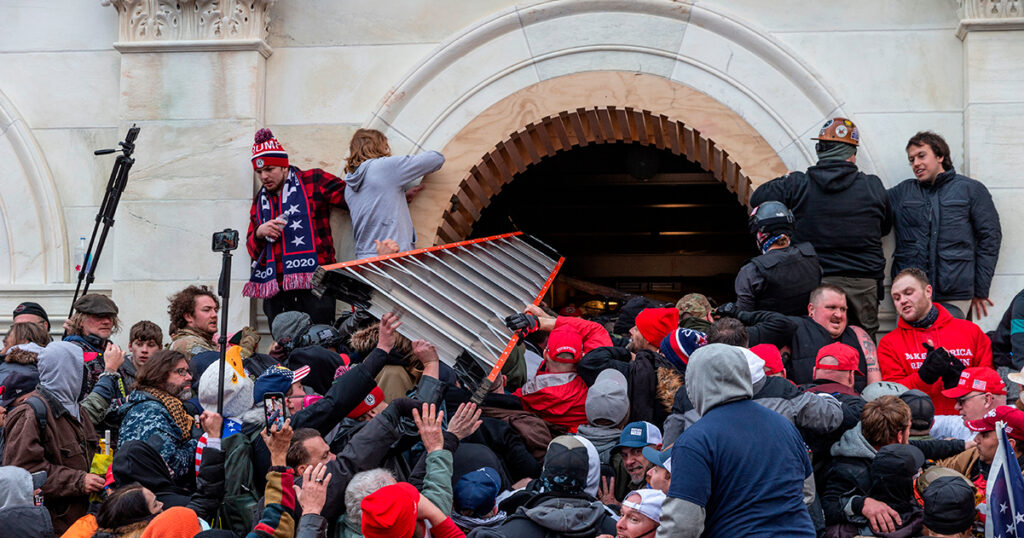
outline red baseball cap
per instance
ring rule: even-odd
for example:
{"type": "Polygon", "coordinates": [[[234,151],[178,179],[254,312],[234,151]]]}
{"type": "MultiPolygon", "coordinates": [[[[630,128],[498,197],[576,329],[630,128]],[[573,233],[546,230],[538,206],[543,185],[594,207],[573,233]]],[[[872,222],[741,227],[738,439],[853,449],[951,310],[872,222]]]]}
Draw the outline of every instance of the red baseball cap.
{"type": "Polygon", "coordinates": [[[379,386],[375,386],[365,397],[359,404],[359,405],[348,414],[348,418],[356,419],[369,411],[384,401],[384,394],[382,390],[379,386]]]}
{"type": "Polygon", "coordinates": [[[405,482],[401,482],[385,486],[365,497],[361,502],[362,515],[361,526],[362,534],[367,538],[374,538],[407,537],[412,536],[416,525],[418,504],[420,493],[414,486],[405,482]]]}
{"type": "Polygon", "coordinates": [[[961,397],[975,391],[995,394],[1006,395],[1006,390],[1005,385],[999,375],[994,369],[986,367],[971,367],[966,368],[962,371],[956,387],[941,391],[942,395],[954,399],[961,397]]]}
{"type": "Polygon", "coordinates": [[[782,371],[784,367],[780,351],[775,345],[769,344],[760,344],[750,348],[749,350],[765,361],[765,374],[771,376],[782,371]]]}
{"type": "Polygon", "coordinates": [[[816,362],[815,367],[822,370],[853,371],[863,375],[859,370],[859,365],[860,359],[858,351],[850,345],[837,342],[821,347],[816,356],[816,362]]]}
{"type": "Polygon", "coordinates": [[[980,419],[965,422],[966,427],[972,431],[981,433],[995,430],[997,422],[1001,421],[1006,424],[1006,433],[1011,437],[1018,440],[1024,440],[1024,411],[1021,411],[1012,406],[1000,406],[990,411],[980,419]]]}
{"type": "Polygon", "coordinates": [[[556,362],[571,363],[575,363],[579,361],[582,356],[583,343],[581,335],[571,328],[567,326],[563,326],[555,329],[549,335],[546,348],[546,352],[549,359],[556,362]],[[573,357],[572,360],[564,360],[557,358],[557,355],[563,353],[571,353],[573,357]]]}

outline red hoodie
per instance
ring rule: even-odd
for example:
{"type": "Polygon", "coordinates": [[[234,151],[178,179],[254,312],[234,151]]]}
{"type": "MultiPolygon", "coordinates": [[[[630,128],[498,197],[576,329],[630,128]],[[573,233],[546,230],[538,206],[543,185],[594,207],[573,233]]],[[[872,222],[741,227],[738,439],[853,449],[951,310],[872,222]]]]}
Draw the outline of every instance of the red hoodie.
{"type": "Polygon", "coordinates": [[[931,339],[936,348],[943,347],[952,355],[961,360],[965,367],[993,367],[990,339],[972,322],[955,318],[942,306],[935,305],[939,312],[936,322],[926,328],[916,329],[900,318],[894,331],[883,337],[878,346],[878,356],[883,379],[902,384],[911,389],[919,389],[931,396],[936,415],[957,415],[954,400],[942,395],[943,385],[941,379],[932,384],[925,383],[917,373],[927,354],[923,344],[931,339]]]}
{"type": "MultiPolygon", "coordinates": [[[[576,431],[577,427],[588,422],[585,411],[585,405],[588,387],[575,372],[559,373],[547,373],[545,360],[540,366],[535,377],[514,393],[521,399],[524,409],[533,413],[547,422],[564,426],[572,432],[576,431]]],[[[607,332],[600,324],[574,317],[560,316],[556,319],[556,329],[569,326],[582,336],[582,355],[597,348],[613,345],[607,332]]]]}

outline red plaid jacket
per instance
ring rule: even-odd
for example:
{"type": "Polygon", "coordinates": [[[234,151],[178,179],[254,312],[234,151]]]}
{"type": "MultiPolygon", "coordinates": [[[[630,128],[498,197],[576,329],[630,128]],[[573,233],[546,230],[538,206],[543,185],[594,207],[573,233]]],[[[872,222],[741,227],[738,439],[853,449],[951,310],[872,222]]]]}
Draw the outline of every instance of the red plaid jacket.
{"type": "MultiPolygon", "coordinates": [[[[313,224],[317,255],[319,265],[334,264],[336,260],[332,234],[329,221],[330,205],[347,209],[344,198],[345,180],[319,169],[301,170],[292,166],[303,185],[306,197],[311,201],[311,219],[313,224]]],[[[265,240],[256,238],[255,233],[260,223],[258,213],[258,198],[254,198],[250,211],[250,221],[248,229],[246,245],[250,256],[254,261],[260,259],[267,244],[265,240]]],[[[268,193],[274,218],[279,215],[281,188],[275,193],[268,193]]],[[[281,252],[276,252],[278,280],[283,274],[281,252]]],[[[276,249],[280,249],[280,242],[270,243],[276,249]]]]}

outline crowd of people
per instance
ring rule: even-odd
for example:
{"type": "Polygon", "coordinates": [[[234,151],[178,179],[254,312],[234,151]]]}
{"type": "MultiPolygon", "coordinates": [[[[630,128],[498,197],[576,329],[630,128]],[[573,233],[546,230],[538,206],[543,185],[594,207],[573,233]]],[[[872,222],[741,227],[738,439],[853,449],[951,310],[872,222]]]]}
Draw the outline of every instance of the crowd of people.
{"type": "Polygon", "coordinates": [[[489,537],[982,536],[989,513],[985,496],[1002,422],[1015,452],[1024,460],[1024,404],[1016,396],[1024,379],[1024,291],[1013,300],[996,331],[986,334],[966,317],[987,315],[989,289],[1001,241],[998,216],[984,185],[955,173],[945,141],[935,133],[917,133],[906,146],[914,177],[886,191],[878,178],[857,170],[858,131],[849,119],[827,121],[817,139],[818,165],[768,182],[753,192],[750,227],[760,253],[736,274],[736,299],[718,304],[694,292],[671,304],[636,295],[615,312],[589,320],[571,307],[557,313],[543,303],[505,314],[519,340],[483,398],[473,397],[482,383],[453,368],[430,341],[405,338],[400,315],[355,309],[335,318],[335,301],[312,294],[312,270],[336,261],[328,216],[332,205],[353,213],[357,256],[370,257],[410,250],[416,242],[408,208],[417,178],[443,166],[440,153],[393,157],[383,134],[361,129],[353,136],[345,178],[289,165],[287,152],[268,130],[258,131],[250,161],[262,186],[253,202],[246,245],[254,263],[244,296],[262,298],[273,341],[268,346],[247,326],[218,341],[219,299],[207,286],[191,285],[168,298],[169,331],[146,319],[128,325],[127,351],[110,340],[123,327],[116,302],[98,293],[78,298],[61,340],[53,340],[47,312],[34,301],[19,304],[3,344],[0,383],[3,465],[0,469],[0,534],[23,537],[396,537],[489,537]],[[890,294],[898,316],[896,328],[877,340],[886,261],[881,239],[895,232],[890,294]]]}

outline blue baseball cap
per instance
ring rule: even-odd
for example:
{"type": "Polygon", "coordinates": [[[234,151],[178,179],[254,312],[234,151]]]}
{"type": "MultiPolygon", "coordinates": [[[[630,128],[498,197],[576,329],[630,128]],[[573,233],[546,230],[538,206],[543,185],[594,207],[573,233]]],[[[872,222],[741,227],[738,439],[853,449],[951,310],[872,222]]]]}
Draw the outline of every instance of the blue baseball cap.
{"type": "Polygon", "coordinates": [[[453,499],[456,510],[461,511],[470,511],[474,517],[481,517],[486,515],[494,508],[497,495],[501,489],[501,480],[497,471],[490,467],[484,467],[463,475],[457,482],[453,490],[453,499]]]}
{"type": "Polygon", "coordinates": [[[620,435],[619,442],[615,448],[627,447],[638,448],[644,447],[650,445],[661,445],[663,440],[659,427],[645,421],[638,421],[627,424],[620,435]]]}
{"type": "Polygon", "coordinates": [[[276,365],[269,368],[261,375],[257,379],[254,384],[254,402],[261,402],[265,394],[273,392],[278,392],[283,394],[287,393],[293,382],[294,375],[292,371],[280,365],[276,365]]]}
{"type": "Polygon", "coordinates": [[[663,468],[671,472],[671,448],[659,451],[649,446],[645,446],[642,450],[643,457],[653,464],[663,468]]]}

